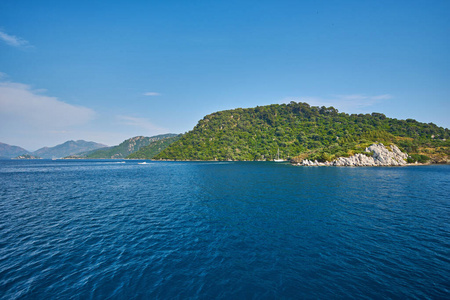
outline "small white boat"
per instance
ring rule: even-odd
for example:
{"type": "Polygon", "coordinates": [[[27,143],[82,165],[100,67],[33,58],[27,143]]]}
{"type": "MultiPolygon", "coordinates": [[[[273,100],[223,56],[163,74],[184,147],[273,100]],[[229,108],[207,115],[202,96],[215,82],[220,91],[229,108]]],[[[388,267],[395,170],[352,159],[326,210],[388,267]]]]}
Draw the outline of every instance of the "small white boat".
{"type": "Polygon", "coordinates": [[[273,162],[284,162],[285,160],[279,158],[279,149],[278,147],[277,158],[273,160],[275,161],[273,162]]]}
{"type": "Polygon", "coordinates": [[[143,161],[145,162],[140,162],[137,164],[147,164],[147,162],[143,161]]]}

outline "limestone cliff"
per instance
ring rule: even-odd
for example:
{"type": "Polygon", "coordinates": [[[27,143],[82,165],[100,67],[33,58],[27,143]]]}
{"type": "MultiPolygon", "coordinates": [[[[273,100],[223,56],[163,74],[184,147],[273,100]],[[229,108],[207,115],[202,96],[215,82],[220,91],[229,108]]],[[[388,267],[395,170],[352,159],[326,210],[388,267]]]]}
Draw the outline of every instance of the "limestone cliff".
{"type": "Polygon", "coordinates": [[[373,144],[365,149],[365,153],[372,153],[372,156],[368,156],[364,154],[358,154],[348,157],[341,157],[331,162],[327,162],[323,163],[315,161],[304,160],[298,165],[309,166],[401,166],[407,164],[406,159],[408,158],[408,154],[401,151],[397,146],[393,144],[387,147],[380,143],[381,144],[373,144]]]}

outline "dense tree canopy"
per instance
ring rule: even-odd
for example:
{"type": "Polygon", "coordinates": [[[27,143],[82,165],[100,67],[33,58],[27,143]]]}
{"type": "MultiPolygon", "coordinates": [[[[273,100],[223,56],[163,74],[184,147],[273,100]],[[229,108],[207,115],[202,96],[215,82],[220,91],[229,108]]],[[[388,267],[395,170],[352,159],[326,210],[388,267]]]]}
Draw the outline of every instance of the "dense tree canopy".
{"type": "Polygon", "coordinates": [[[286,159],[295,157],[306,153],[310,157],[322,160],[329,160],[339,156],[347,156],[357,152],[363,152],[366,144],[373,142],[394,142],[406,151],[412,153],[418,153],[419,149],[426,147],[434,149],[442,146],[443,151],[448,151],[450,131],[431,123],[421,123],[411,119],[403,120],[388,118],[383,114],[379,113],[365,114],[352,114],[340,113],[334,107],[316,107],[303,103],[290,102],[290,104],[272,105],[245,109],[241,108],[217,112],[206,116],[189,132],[184,135],[176,142],[154,158],[158,159],[187,160],[273,160],[279,147],[281,157],[286,159]]]}
{"type": "Polygon", "coordinates": [[[171,144],[176,141],[182,136],[180,135],[176,135],[178,136],[164,138],[160,140],[152,141],[149,145],[142,147],[137,151],[133,153],[132,153],[125,158],[130,159],[151,159],[156,155],[165,149],[171,144]]]}

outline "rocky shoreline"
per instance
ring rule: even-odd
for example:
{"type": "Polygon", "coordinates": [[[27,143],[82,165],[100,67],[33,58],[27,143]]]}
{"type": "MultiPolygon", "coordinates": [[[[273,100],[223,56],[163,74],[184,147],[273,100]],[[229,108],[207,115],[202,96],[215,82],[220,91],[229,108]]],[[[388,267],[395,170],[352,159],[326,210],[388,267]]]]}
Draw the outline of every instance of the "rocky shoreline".
{"type": "Polygon", "coordinates": [[[14,158],[10,158],[13,159],[43,159],[40,157],[27,154],[23,154],[25,155],[21,155],[14,158]]]}
{"type": "Polygon", "coordinates": [[[402,166],[407,165],[408,154],[401,151],[397,146],[393,144],[388,147],[383,145],[382,142],[378,144],[373,144],[365,149],[366,154],[361,154],[361,153],[348,157],[340,157],[334,161],[328,162],[321,162],[308,160],[306,159],[299,163],[293,165],[300,166],[355,166],[353,167],[362,166],[402,166]]]}

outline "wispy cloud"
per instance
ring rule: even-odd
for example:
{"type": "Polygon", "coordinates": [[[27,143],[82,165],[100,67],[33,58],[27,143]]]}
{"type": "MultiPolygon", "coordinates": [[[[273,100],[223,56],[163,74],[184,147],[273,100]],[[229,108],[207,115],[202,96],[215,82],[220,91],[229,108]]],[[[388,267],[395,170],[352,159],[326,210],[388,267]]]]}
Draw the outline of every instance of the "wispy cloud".
{"type": "Polygon", "coordinates": [[[146,96],[159,96],[162,94],[155,92],[147,92],[142,95],[146,96]]]}
{"type": "Polygon", "coordinates": [[[336,108],[340,111],[350,113],[359,113],[366,112],[366,108],[367,109],[375,105],[387,100],[393,99],[393,96],[389,94],[373,95],[375,96],[360,94],[349,94],[345,95],[332,95],[329,97],[324,98],[320,97],[289,97],[282,100],[283,103],[288,103],[291,101],[301,102],[305,102],[313,106],[332,106],[336,108]]]}
{"type": "Polygon", "coordinates": [[[379,100],[385,100],[392,99],[393,97],[392,95],[388,94],[383,94],[385,95],[373,96],[372,99],[376,101],[379,100]]]}
{"type": "Polygon", "coordinates": [[[85,124],[94,118],[95,112],[90,109],[85,107],[72,105],[59,100],[59,99],[41,94],[43,91],[34,90],[29,86],[24,84],[12,82],[0,82],[0,126],[5,129],[13,129],[18,127],[31,126],[30,129],[34,129],[39,128],[49,130],[60,130],[65,127],[85,124]]]}
{"type": "Polygon", "coordinates": [[[0,81],[0,141],[19,146],[24,147],[29,150],[35,150],[41,147],[55,145],[70,139],[90,139],[89,135],[80,134],[82,130],[87,130],[98,119],[98,115],[91,109],[86,107],[73,105],[62,101],[58,98],[46,95],[47,93],[42,90],[33,89],[28,85],[20,83],[7,81],[0,81]]]}
{"type": "Polygon", "coordinates": [[[159,127],[155,125],[147,119],[143,118],[128,116],[120,115],[116,117],[120,123],[124,125],[136,127],[145,130],[147,134],[148,133],[155,134],[164,133],[168,132],[168,130],[164,128],[159,127]]]}
{"type": "Polygon", "coordinates": [[[14,47],[31,47],[30,43],[22,38],[11,35],[8,34],[3,31],[0,30],[0,40],[1,40],[7,44],[14,47]]]}

